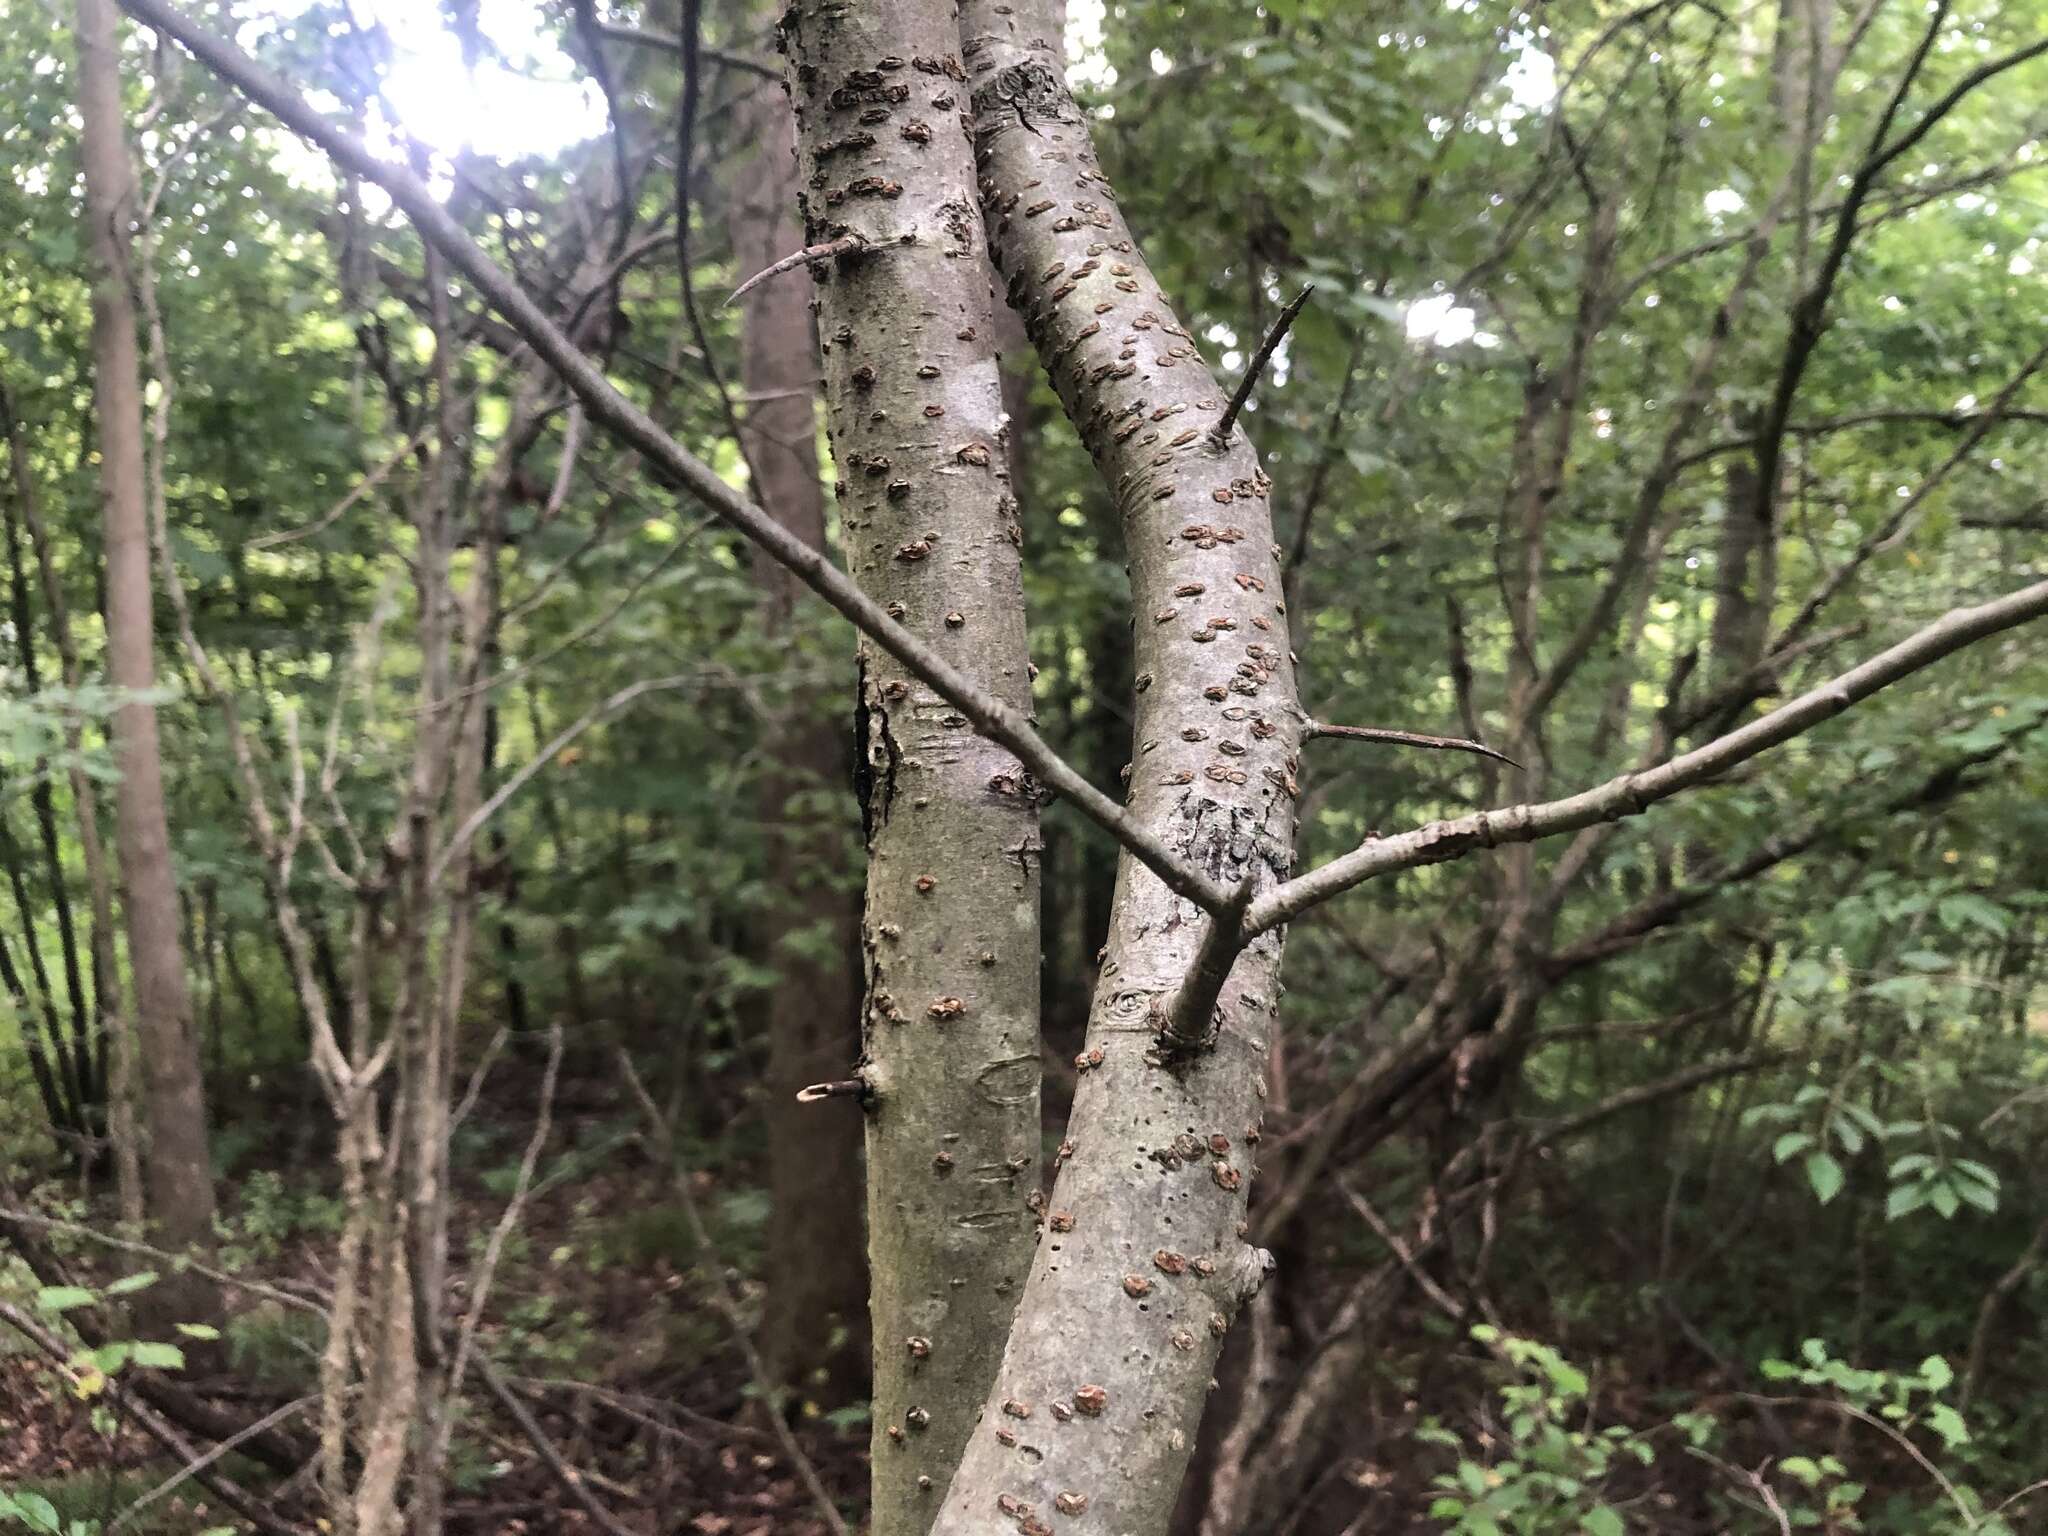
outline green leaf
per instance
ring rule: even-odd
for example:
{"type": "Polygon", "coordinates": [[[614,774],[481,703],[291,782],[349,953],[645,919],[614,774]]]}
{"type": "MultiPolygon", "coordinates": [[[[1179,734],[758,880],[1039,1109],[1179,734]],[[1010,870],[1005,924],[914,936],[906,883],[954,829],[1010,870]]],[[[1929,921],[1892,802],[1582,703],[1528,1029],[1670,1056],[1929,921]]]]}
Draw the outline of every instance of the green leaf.
{"type": "Polygon", "coordinates": [[[181,1349],[173,1344],[162,1342],[137,1342],[133,1347],[133,1359],[136,1364],[147,1368],[167,1370],[178,1370],[184,1368],[185,1360],[181,1349]]]}
{"type": "Polygon", "coordinates": [[[145,1289],[157,1281],[158,1275],[156,1271],[146,1270],[116,1280],[105,1287],[104,1294],[110,1297],[126,1295],[145,1289]]]}
{"type": "Polygon", "coordinates": [[[1845,1174],[1839,1162],[1828,1152],[1816,1152],[1806,1159],[1805,1168],[1810,1183],[1821,1204],[1830,1203],[1841,1190],[1845,1181],[1845,1174]]]}
{"type": "Polygon", "coordinates": [[[1303,100],[1296,100],[1289,103],[1293,110],[1306,121],[1322,131],[1328,137],[1335,140],[1349,140],[1353,135],[1347,126],[1316,104],[1303,100]]]}
{"type": "Polygon", "coordinates": [[[1959,1412],[1949,1404],[1935,1404],[1930,1408],[1927,1419],[1928,1425],[1943,1441],[1946,1448],[1951,1450],[1970,1442],[1970,1436],[1965,1422],[1959,1412]]]}
{"type": "Polygon", "coordinates": [[[1936,1392],[1944,1391],[1954,1380],[1953,1370],[1942,1356],[1934,1355],[1923,1360],[1920,1369],[1922,1379],[1929,1390],[1936,1392]]]}
{"type": "Polygon", "coordinates": [[[1945,1219],[1953,1219],[1960,1207],[1960,1200],[1955,1187],[1951,1183],[1945,1181],[1926,1185],[1928,1203],[1945,1219]]]}
{"type": "Polygon", "coordinates": [[[1581,1529],[1588,1536],[1625,1536],[1625,1527],[1619,1515],[1611,1507],[1601,1505],[1586,1513],[1581,1519],[1581,1529]]]}
{"type": "Polygon", "coordinates": [[[1773,1144],[1773,1160],[1780,1165],[1812,1146],[1814,1139],[1811,1133],[1804,1131],[1790,1131],[1779,1136],[1773,1144]]]}
{"type": "Polygon", "coordinates": [[[219,1330],[211,1325],[188,1323],[179,1323],[175,1325],[177,1332],[187,1337],[203,1341],[215,1341],[221,1337],[219,1330]]]}
{"type": "Polygon", "coordinates": [[[97,1299],[91,1291],[76,1286],[53,1286],[43,1288],[37,1292],[36,1305],[39,1310],[50,1312],[61,1312],[84,1306],[94,1305],[97,1299]]]}
{"type": "Polygon", "coordinates": [[[1812,1459],[1805,1456],[1791,1456],[1779,1460],[1779,1470],[1810,1488],[1818,1484],[1822,1476],[1821,1467],[1812,1459]]]}
{"type": "Polygon", "coordinates": [[[22,1520],[31,1531],[52,1533],[56,1536],[62,1536],[63,1526],[55,1506],[42,1495],[30,1492],[19,1492],[11,1497],[12,1513],[22,1520]]]}

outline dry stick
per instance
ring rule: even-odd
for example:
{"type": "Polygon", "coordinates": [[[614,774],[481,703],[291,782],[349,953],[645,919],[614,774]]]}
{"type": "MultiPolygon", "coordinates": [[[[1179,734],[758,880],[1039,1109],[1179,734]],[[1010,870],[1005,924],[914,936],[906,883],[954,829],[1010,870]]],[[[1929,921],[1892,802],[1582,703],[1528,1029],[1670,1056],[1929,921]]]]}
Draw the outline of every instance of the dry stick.
{"type": "Polygon", "coordinates": [[[771,1429],[834,1536],[849,1536],[848,1528],[813,1466],[785,1421],[780,1406],[780,1386],[773,1381],[751,1335],[736,1297],[732,1293],[686,1177],[675,1162],[673,1136],[669,1122],[654,1102],[624,1048],[616,1054],[622,1074],[649,1123],[650,1135],[664,1168],[669,1171],[696,1248],[708,1258],[704,1267],[712,1285],[714,1302],[724,1318],[756,1386],[766,1399],[771,1429]]]}
{"type": "Polygon", "coordinates": [[[300,1410],[318,1401],[317,1395],[296,1398],[215,1446],[124,1508],[118,1517],[104,1527],[105,1536],[111,1536],[149,1505],[191,1479],[202,1476],[207,1468],[246,1441],[266,1431],[300,1410]]]}
{"type": "Polygon", "coordinates": [[[112,1236],[91,1227],[16,1208],[0,1206],[0,1228],[16,1223],[86,1240],[123,1253],[188,1270],[225,1289],[237,1290],[324,1318],[326,1310],[316,1301],[270,1285],[200,1264],[184,1255],[135,1240],[112,1236]]]}
{"type": "Polygon", "coordinates": [[[1520,768],[1521,764],[1512,758],[1475,740],[1430,735],[1385,728],[1338,725],[1315,721],[1307,727],[1306,738],[1340,738],[1437,750],[1469,752],[1520,768]]]}
{"type": "Polygon", "coordinates": [[[1008,749],[1043,785],[1069,799],[1172,890],[1212,913],[1227,905],[1230,893],[1176,856],[1160,838],[1068,764],[1030,725],[1022,713],[994,698],[899,624],[824,556],[777,523],[686,449],[619,391],[504,269],[483,252],[416,177],[377,158],[360,139],[330,122],[297,92],[238,48],[190,20],[166,0],[119,0],[132,16],[182,45],[220,78],[256,102],[350,173],[380,186],[411,219],[422,239],[442,253],[583,403],[588,417],[642,454],[658,477],[674,483],[743,533],[960,712],[980,733],[1008,749]]]}
{"type": "Polygon", "coordinates": [[[341,518],[362,498],[377,487],[426,440],[434,428],[429,424],[418,430],[358,482],[327,512],[310,523],[252,538],[246,546],[252,550],[265,550],[309,537],[325,530],[341,518]]]}
{"type": "Polygon", "coordinates": [[[514,1188],[469,1281],[472,1300],[460,1324],[448,1378],[448,1394],[459,1392],[473,1349],[476,1330],[482,1316],[505,1242],[525,1207],[540,1155],[552,1129],[552,1113],[563,1044],[560,1023],[550,1020],[549,1053],[543,1077],[534,1129],[520,1164],[514,1188]]]}
{"type": "Polygon", "coordinates": [[[2048,614],[2048,580],[1984,604],[1953,610],[1898,644],[1747,725],[1649,770],[1626,773],[1574,796],[1437,821],[1393,837],[1377,839],[1275,889],[1253,903],[1243,926],[1247,940],[1284,924],[1317,905],[1371,878],[1458,858],[1471,849],[1532,841],[1642,812],[1652,804],[1702,782],[1800,734],[1875,693],[1974,642],[2048,614]]]}
{"type": "Polygon", "coordinates": [[[734,304],[759,285],[798,267],[850,254],[865,249],[868,243],[859,233],[851,233],[833,240],[808,246],[776,261],[740,284],[725,300],[726,307],[734,304]]]}
{"type": "Polygon", "coordinates": [[[653,693],[673,692],[703,682],[710,673],[701,671],[638,681],[613,693],[565,728],[540,749],[453,833],[430,872],[430,881],[438,882],[454,859],[460,856],[479,830],[514,795],[547,766],[556,755],[587,730],[615,716],[643,696],[653,693]]]}
{"type": "Polygon", "coordinates": [[[589,1489],[582,1474],[568,1464],[538,1421],[512,1391],[502,1376],[485,1356],[479,1355],[475,1360],[478,1373],[493,1396],[511,1417],[557,1483],[576,1501],[609,1536],[639,1536],[623,1525],[589,1489]]]}
{"type": "MultiPolygon", "coordinates": [[[[294,1528],[280,1519],[259,1499],[231,1479],[206,1465],[206,1461],[172,1426],[111,1377],[105,1387],[107,1397],[183,1463],[208,1488],[260,1530],[273,1536],[296,1536],[294,1528]]],[[[7,1302],[0,1301],[0,1319],[21,1334],[60,1371],[71,1374],[66,1363],[72,1353],[63,1340],[7,1302]]]]}
{"type": "Polygon", "coordinates": [[[1237,418],[1273,353],[1314,291],[1314,284],[1305,284],[1295,298],[1284,307],[1249,362],[1222,415],[1210,430],[1210,437],[1219,445],[1226,445],[1237,418]]]}

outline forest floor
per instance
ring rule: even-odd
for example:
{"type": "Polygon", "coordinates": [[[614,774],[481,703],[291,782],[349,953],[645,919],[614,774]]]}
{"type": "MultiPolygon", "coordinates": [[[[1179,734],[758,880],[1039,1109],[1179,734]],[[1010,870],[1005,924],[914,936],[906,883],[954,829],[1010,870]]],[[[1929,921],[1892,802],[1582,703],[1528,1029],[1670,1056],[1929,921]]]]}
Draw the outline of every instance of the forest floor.
{"type": "MultiPolygon", "coordinates": [[[[550,1144],[497,1273],[479,1340],[566,1462],[624,1529],[652,1536],[826,1536],[828,1526],[764,1417],[766,1410],[704,1288],[680,1209],[649,1191],[658,1182],[621,1107],[599,1084],[564,1084],[550,1144]]],[[[0,1492],[41,1494],[66,1520],[107,1523],[179,1470],[151,1439],[107,1413],[11,1336],[0,1336],[0,1492]]],[[[599,1529],[473,1375],[450,1468],[449,1530],[538,1535],[599,1529]]],[[[322,1284],[340,1214],[317,1154],[297,1173],[262,1167],[223,1181],[222,1264],[241,1277],[290,1288],[322,1284]]],[[[184,1373],[183,1382],[249,1422],[314,1391],[314,1354],[306,1320],[268,1302],[231,1309],[219,1371],[184,1373]]],[[[484,1171],[459,1185],[451,1225],[454,1252],[474,1258],[502,1213],[531,1124],[531,1085],[501,1068],[500,1079],[465,1129],[456,1165],[484,1171]]],[[[859,1411],[833,1416],[800,1412],[795,1435],[843,1513],[856,1524],[866,1488],[866,1425],[859,1411]]],[[[713,1261],[742,1276],[757,1253],[765,1202],[753,1188],[695,1187],[719,1251],[713,1261]]],[[[121,1530],[175,1536],[244,1526],[189,1481],[122,1525],[121,1530]]],[[[252,1463],[230,1456],[231,1476],[301,1514],[312,1506],[304,1476],[283,1487],[252,1463]]],[[[83,1283],[106,1285],[133,1267],[86,1241],[63,1244],[83,1283]]],[[[30,1304],[34,1282],[0,1265],[0,1294],[30,1304]]],[[[451,1316],[461,1317],[468,1291],[458,1276],[446,1298],[451,1316]]]]}

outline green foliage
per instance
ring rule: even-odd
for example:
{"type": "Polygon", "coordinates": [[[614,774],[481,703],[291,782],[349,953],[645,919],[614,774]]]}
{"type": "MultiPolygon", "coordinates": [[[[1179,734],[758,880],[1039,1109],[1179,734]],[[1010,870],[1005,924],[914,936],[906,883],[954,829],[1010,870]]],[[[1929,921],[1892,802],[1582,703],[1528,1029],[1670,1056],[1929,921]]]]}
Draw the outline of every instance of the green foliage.
{"type": "Polygon", "coordinates": [[[1470,1336],[1494,1354],[1509,1376],[1497,1389],[1504,1434],[1483,1452],[1433,1420],[1417,1431],[1418,1440],[1459,1452],[1456,1468],[1434,1479],[1442,1493],[1431,1503],[1430,1514],[1458,1536],[1618,1536],[1626,1529],[1606,1489],[1624,1460],[1648,1467],[1657,1455],[1649,1440],[1621,1425],[1593,1429],[1586,1421],[1588,1377],[1549,1345],[1479,1324],[1470,1336]]]}

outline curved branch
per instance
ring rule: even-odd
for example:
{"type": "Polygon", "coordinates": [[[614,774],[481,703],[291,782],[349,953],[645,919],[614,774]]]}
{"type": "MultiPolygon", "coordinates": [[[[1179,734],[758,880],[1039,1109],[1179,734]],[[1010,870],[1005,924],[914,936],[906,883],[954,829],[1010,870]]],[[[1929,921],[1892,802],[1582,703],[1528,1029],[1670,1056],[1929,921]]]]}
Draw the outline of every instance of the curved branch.
{"type": "Polygon", "coordinates": [[[1390,838],[1377,839],[1271,891],[1254,903],[1243,926],[1247,940],[1288,922],[1339,893],[1378,876],[1456,859],[1476,848],[1533,841],[1638,813],[1803,733],[1875,693],[1974,642],[2048,614],[2048,580],[1979,606],[1953,610],[1888,650],[1747,725],[1654,768],[1626,774],[1567,798],[1438,821],[1390,838]]]}

